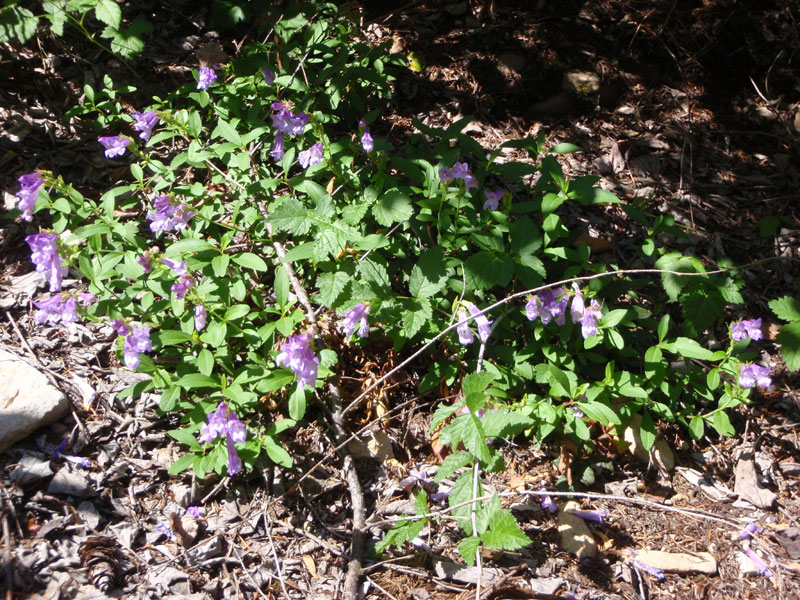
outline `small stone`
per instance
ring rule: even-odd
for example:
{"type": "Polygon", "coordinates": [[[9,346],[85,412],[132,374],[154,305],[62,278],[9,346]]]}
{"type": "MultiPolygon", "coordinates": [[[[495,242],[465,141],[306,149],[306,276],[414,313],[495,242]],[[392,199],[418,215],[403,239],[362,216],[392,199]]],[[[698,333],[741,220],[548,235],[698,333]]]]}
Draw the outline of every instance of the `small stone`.
{"type": "Polygon", "coordinates": [[[735,476],[734,493],[738,494],[742,499],[746,500],[758,508],[767,509],[772,508],[777,498],[776,494],[767,488],[763,487],[758,480],[758,477],[752,452],[748,452],[742,454],[736,465],[735,476]]]}
{"type": "Polygon", "coordinates": [[[580,509],[579,505],[573,501],[568,501],[558,513],[557,522],[557,528],[560,535],[560,544],[563,549],[575,555],[580,559],[594,557],[597,553],[597,547],[596,542],[586,522],[581,518],[571,513],[571,511],[580,509]]]}
{"type": "Polygon", "coordinates": [[[654,464],[664,473],[668,473],[672,472],[675,466],[675,461],[674,454],[668,444],[662,439],[657,439],[653,446],[649,451],[645,449],[642,443],[640,434],[641,422],[641,415],[637,414],[631,418],[623,434],[623,438],[629,445],[629,451],[641,461],[647,464],[654,464]]]}
{"type": "Polygon", "coordinates": [[[589,95],[598,93],[600,89],[600,78],[596,73],[585,71],[572,71],[566,73],[562,83],[562,87],[565,91],[579,95],[589,95]]]}
{"type": "Polygon", "coordinates": [[[4,451],[14,443],[24,438],[37,429],[54,422],[63,417],[68,412],[68,401],[63,393],[51,385],[45,375],[11,353],[0,349],[0,452],[4,451]]]}

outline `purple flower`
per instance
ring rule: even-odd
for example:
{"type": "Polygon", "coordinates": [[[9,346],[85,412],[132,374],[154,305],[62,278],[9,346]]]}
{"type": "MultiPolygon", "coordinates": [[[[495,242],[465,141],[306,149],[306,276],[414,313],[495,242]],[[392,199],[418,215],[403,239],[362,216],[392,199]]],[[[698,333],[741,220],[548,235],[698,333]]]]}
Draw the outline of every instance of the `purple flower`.
{"type": "Polygon", "coordinates": [[[407,491],[411,491],[415,487],[419,485],[423,486],[428,480],[426,471],[418,471],[411,469],[413,470],[409,470],[409,476],[399,482],[400,487],[401,487],[407,491]]]}
{"type": "Polygon", "coordinates": [[[170,540],[175,540],[176,538],[175,534],[172,531],[167,525],[163,523],[159,523],[156,527],[157,531],[158,531],[170,540]]]}
{"type": "Polygon", "coordinates": [[[301,112],[296,115],[293,114],[286,103],[280,102],[276,102],[271,105],[274,112],[271,116],[274,126],[282,133],[289,135],[299,135],[303,132],[310,119],[309,115],[301,112]]]}
{"type": "Polygon", "coordinates": [[[23,220],[28,221],[32,221],[32,216],[41,186],[43,185],[43,179],[40,173],[31,173],[23,175],[18,178],[20,189],[16,196],[18,200],[17,208],[21,211],[23,220]]]}
{"type": "Polygon", "coordinates": [[[179,231],[185,229],[188,225],[188,221],[195,215],[195,211],[187,210],[186,203],[173,204],[168,196],[162,195],[153,200],[152,205],[155,210],[147,214],[147,219],[151,221],[150,228],[153,233],[172,230],[179,231]]]}
{"type": "Polygon", "coordinates": [[[199,69],[198,80],[196,89],[201,90],[206,90],[217,81],[217,75],[214,69],[210,67],[204,66],[199,69]]]}
{"type": "Polygon", "coordinates": [[[493,210],[497,210],[499,207],[499,202],[503,197],[505,193],[503,189],[498,189],[494,191],[485,191],[486,200],[483,206],[484,209],[493,210]]]}
{"type": "Polygon", "coordinates": [[[462,345],[470,345],[474,340],[474,336],[469,326],[468,322],[463,321],[467,318],[466,310],[460,309],[459,312],[459,325],[457,326],[457,330],[459,341],[462,345]]]}
{"type": "Polygon", "coordinates": [[[225,436],[228,455],[228,475],[233,476],[242,470],[242,463],[235,446],[236,443],[243,443],[246,439],[246,428],[243,422],[229,409],[225,403],[221,402],[215,411],[208,416],[207,423],[202,425],[199,440],[204,443],[209,443],[218,437],[225,436]]]}
{"type": "Polygon", "coordinates": [[[138,131],[140,139],[147,141],[152,135],[152,130],[158,122],[159,118],[155,110],[151,110],[143,113],[137,112],[132,113],[132,115],[135,120],[133,126],[134,130],[138,131]]]}
{"type": "Polygon", "coordinates": [[[292,370],[296,375],[300,390],[307,385],[314,385],[317,378],[319,359],[315,356],[311,347],[312,337],[311,332],[301,334],[297,334],[289,338],[288,341],[281,346],[281,351],[276,358],[276,364],[279,366],[285,366],[292,370]]]}
{"type": "Polygon", "coordinates": [[[186,514],[198,520],[201,516],[201,507],[197,506],[190,506],[186,508],[186,514]]]}
{"type": "Polygon", "coordinates": [[[583,519],[595,522],[604,525],[604,518],[608,516],[609,512],[608,510],[590,510],[586,511],[582,510],[571,510],[570,513],[583,519]]]}
{"type": "Polygon", "coordinates": [[[111,322],[111,326],[114,331],[120,336],[126,336],[130,333],[130,329],[123,321],[116,319],[111,322]]]}
{"type": "Polygon", "coordinates": [[[739,377],[739,385],[745,388],[762,387],[766,388],[770,386],[772,382],[769,376],[770,370],[769,368],[754,364],[742,364],[739,377]]]}
{"type": "Polygon", "coordinates": [[[633,562],[634,566],[641,570],[646,572],[653,576],[660,581],[664,579],[665,577],[663,570],[649,565],[639,560],[634,560],[633,562]]]}
{"type": "Polygon", "coordinates": [[[542,508],[552,514],[556,513],[559,510],[556,504],[549,495],[544,494],[546,490],[542,487],[539,492],[543,492],[541,496],[541,504],[542,508]]]}
{"type": "Polygon", "coordinates": [[[369,130],[366,126],[365,121],[361,120],[359,122],[359,127],[364,129],[363,130],[360,141],[364,150],[368,153],[374,151],[374,141],[369,130]]]}
{"type": "Polygon", "coordinates": [[[467,191],[472,188],[477,188],[478,186],[476,178],[470,173],[468,164],[464,162],[456,162],[452,169],[452,174],[453,178],[463,179],[467,191]]]}
{"type": "Polygon", "coordinates": [[[744,320],[736,322],[731,325],[731,336],[734,341],[740,341],[749,338],[755,341],[763,339],[763,334],[761,329],[762,319],[758,318],[759,319],[748,320],[744,320]]]}
{"type": "Polygon", "coordinates": [[[485,343],[488,339],[491,332],[491,322],[478,308],[469,303],[468,308],[473,318],[478,330],[478,335],[481,341],[485,343]]]}
{"type": "Polygon", "coordinates": [[[749,548],[745,548],[745,552],[755,565],[758,570],[760,575],[767,577],[772,577],[773,573],[766,563],[751,549],[749,548]]]}
{"type": "Polygon", "coordinates": [[[274,142],[273,147],[269,154],[274,160],[278,161],[282,160],[285,154],[284,147],[284,134],[280,131],[276,136],[274,142]]]}
{"type": "Polygon", "coordinates": [[[261,70],[264,78],[267,85],[274,85],[274,77],[275,77],[273,72],[266,68],[262,68],[261,70]]]}
{"type": "Polygon", "coordinates": [[[149,273],[152,269],[152,265],[150,253],[150,250],[145,250],[142,255],[137,258],[137,263],[143,267],[144,273],[149,273]]]}
{"type": "Polygon", "coordinates": [[[602,312],[599,303],[593,298],[587,306],[581,293],[577,283],[573,283],[574,294],[571,306],[571,316],[573,323],[581,323],[582,335],[584,339],[597,334],[597,319],[601,317],[602,312]]]}
{"type": "Polygon", "coordinates": [[[441,182],[445,183],[449,182],[453,180],[453,173],[450,168],[444,167],[445,168],[440,168],[438,172],[441,182]]]}
{"type": "Polygon", "coordinates": [[[79,465],[82,467],[87,468],[91,466],[91,462],[88,458],[84,457],[73,456],[64,454],[60,455],[64,459],[79,465]]]}
{"type": "Polygon", "coordinates": [[[738,539],[741,540],[751,539],[755,533],[759,533],[761,530],[760,526],[758,526],[756,522],[749,522],[743,529],[739,534],[738,539]]]}
{"type": "Polygon", "coordinates": [[[31,259],[35,266],[37,272],[43,273],[48,280],[50,292],[60,291],[62,284],[62,277],[68,273],[68,267],[62,264],[62,260],[58,252],[57,244],[58,236],[53,233],[42,233],[28,235],[25,239],[32,251],[31,259]]]}
{"type": "Polygon", "coordinates": [[[76,311],[77,305],[77,298],[69,296],[65,294],[56,294],[46,300],[34,303],[38,310],[35,314],[34,318],[36,322],[41,324],[47,322],[55,324],[60,321],[64,323],[74,323],[79,318],[76,311]]]}
{"type": "Polygon", "coordinates": [[[527,318],[532,321],[538,317],[541,318],[542,323],[546,325],[553,319],[560,325],[564,325],[566,318],[566,310],[568,302],[566,291],[562,288],[558,288],[554,290],[546,290],[530,298],[525,308],[527,318]]]}
{"type": "Polygon", "coordinates": [[[207,313],[204,305],[199,305],[195,307],[194,318],[194,322],[196,331],[200,332],[205,328],[207,321],[207,313]]]}
{"type": "Polygon", "coordinates": [[[152,347],[150,339],[150,329],[146,326],[132,327],[124,339],[123,348],[125,365],[129,368],[133,370],[138,368],[140,361],[139,353],[148,353],[152,351],[152,347]]]}
{"type": "Polygon", "coordinates": [[[306,150],[300,152],[298,156],[298,160],[304,169],[323,162],[323,146],[321,142],[318,142],[306,150]]]}
{"type": "Polygon", "coordinates": [[[366,338],[369,332],[368,318],[370,307],[368,303],[360,303],[345,313],[344,320],[341,325],[341,328],[347,338],[350,338],[356,330],[358,325],[358,336],[362,338],[366,338]]]}
{"type": "Polygon", "coordinates": [[[179,277],[178,281],[171,286],[171,291],[175,294],[177,299],[183,299],[187,294],[189,289],[196,285],[194,280],[189,274],[184,274],[179,277]]]}
{"type": "Polygon", "coordinates": [[[104,154],[106,158],[112,158],[124,155],[127,148],[131,142],[130,138],[122,136],[104,136],[98,138],[98,142],[105,148],[104,154]]]}
{"type": "Polygon", "coordinates": [[[579,323],[584,315],[585,309],[585,303],[579,287],[574,281],[572,285],[574,293],[570,310],[571,314],[572,323],[579,323]]]}
{"type": "Polygon", "coordinates": [[[171,269],[178,275],[187,275],[186,261],[178,261],[171,259],[167,258],[163,258],[162,263],[166,265],[171,269]]]}

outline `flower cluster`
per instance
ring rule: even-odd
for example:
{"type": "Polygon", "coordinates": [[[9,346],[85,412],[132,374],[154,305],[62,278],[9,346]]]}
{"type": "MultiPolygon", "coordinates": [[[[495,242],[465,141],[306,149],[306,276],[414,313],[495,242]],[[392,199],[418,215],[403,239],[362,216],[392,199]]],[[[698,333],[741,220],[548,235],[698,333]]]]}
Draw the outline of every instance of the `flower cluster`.
{"type": "Polygon", "coordinates": [[[171,286],[171,291],[175,294],[177,299],[184,299],[190,288],[191,288],[196,284],[193,278],[188,272],[186,268],[186,261],[178,261],[163,257],[162,262],[175,272],[179,276],[178,281],[171,286]]]}
{"type": "Polygon", "coordinates": [[[566,309],[569,301],[566,290],[563,287],[553,290],[548,289],[530,298],[525,307],[526,315],[529,320],[534,321],[537,317],[541,319],[542,323],[546,325],[553,319],[560,325],[564,325],[566,318],[566,309]]]}
{"type": "Polygon", "coordinates": [[[602,316],[601,308],[597,300],[592,299],[587,306],[581,293],[577,283],[573,283],[573,289],[575,293],[570,308],[572,323],[581,323],[582,337],[585,339],[597,334],[597,319],[602,316]]]}
{"type": "Polygon", "coordinates": [[[27,221],[31,221],[34,208],[38,197],[39,191],[44,182],[40,173],[31,173],[20,176],[18,180],[20,188],[16,195],[18,199],[17,207],[22,213],[23,220],[27,221]]]}
{"type": "Polygon", "coordinates": [[[273,113],[271,117],[273,124],[278,130],[272,149],[269,154],[274,160],[279,161],[283,159],[284,153],[284,135],[298,135],[303,132],[310,119],[310,115],[301,112],[295,115],[290,109],[288,104],[283,102],[274,102],[271,106],[273,113]]]}
{"type": "Polygon", "coordinates": [[[125,365],[129,368],[134,370],[138,368],[140,361],[139,353],[148,353],[152,351],[152,347],[149,327],[144,325],[136,327],[130,327],[121,320],[115,320],[110,324],[117,334],[124,337],[123,349],[125,365]]]}
{"type": "Polygon", "coordinates": [[[453,169],[445,167],[439,169],[439,175],[441,182],[446,183],[458,179],[463,180],[467,191],[472,188],[477,188],[478,186],[476,178],[470,173],[468,164],[464,162],[456,162],[452,168],[453,169]]]}
{"type": "Polygon", "coordinates": [[[168,196],[163,195],[153,199],[153,207],[154,211],[147,214],[147,218],[150,222],[150,228],[153,233],[172,230],[177,231],[185,229],[188,225],[189,220],[195,215],[195,212],[187,209],[186,203],[172,204],[168,196]]]}
{"type": "Polygon", "coordinates": [[[217,76],[216,72],[212,67],[204,66],[199,69],[198,78],[196,89],[201,90],[206,90],[217,81],[217,76]]]}
{"type": "Polygon", "coordinates": [[[31,249],[32,253],[31,259],[35,266],[37,272],[43,273],[49,282],[49,288],[50,292],[61,291],[63,277],[68,273],[68,267],[62,264],[62,260],[59,254],[57,244],[58,236],[53,233],[41,233],[28,235],[25,239],[31,249]]]}
{"type": "Polygon", "coordinates": [[[370,307],[368,303],[360,303],[345,313],[344,319],[341,325],[341,329],[347,338],[351,337],[358,326],[358,337],[365,338],[369,332],[368,318],[370,307]]]}
{"type": "Polygon", "coordinates": [[[33,302],[38,309],[34,316],[35,321],[41,324],[47,322],[54,324],[60,322],[67,324],[76,322],[78,318],[77,309],[78,299],[84,304],[90,304],[96,300],[94,295],[87,292],[79,293],[77,297],[62,293],[54,295],[47,299],[39,302],[33,302]]]}
{"type": "Polygon", "coordinates": [[[228,475],[233,476],[242,470],[242,463],[235,446],[236,443],[243,443],[246,439],[246,429],[244,423],[229,409],[225,403],[221,402],[215,411],[208,416],[207,423],[202,424],[199,441],[203,443],[209,443],[221,436],[225,435],[228,455],[228,475]]]}
{"type": "Polygon", "coordinates": [[[286,366],[296,374],[299,387],[303,389],[306,385],[313,386],[317,379],[319,360],[314,354],[311,347],[312,339],[312,332],[307,332],[302,334],[297,334],[289,338],[281,347],[281,351],[276,358],[276,366],[286,366]]]}
{"type": "MultiPolygon", "coordinates": [[[[468,302],[467,307],[474,320],[478,330],[478,336],[483,344],[487,341],[491,332],[491,322],[477,307],[468,302]]],[[[460,323],[457,327],[457,331],[459,338],[459,342],[463,345],[470,345],[474,340],[474,336],[468,324],[466,311],[459,309],[459,319],[460,323]]]]}
{"type": "Polygon", "coordinates": [[[739,385],[745,388],[762,387],[766,388],[770,386],[772,382],[769,376],[770,369],[756,364],[742,364],[739,376],[739,385]]]}
{"type": "Polygon", "coordinates": [[[761,328],[762,322],[761,318],[750,320],[744,320],[732,323],[731,326],[731,338],[735,341],[741,341],[749,338],[755,341],[763,339],[763,334],[761,328]]]}
{"type": "Polygon", "coordinates": [[[105,158],[112,158],[122,156],[124,155],[128,146],[133,141],[129,138],[124,136],[102,136],[98,138],[98,142],[105,148],[104,152],[105,158]]]}
{"type": "Polygon", "coordinates": [[[139,132],[139,138],[145,141],[149,140],[152,135],[152,131],[158,122],[159,118],[155,110],[151,110],[143,113],[137,112],[132,113],[134,120],[133,128],[139,132]]]}

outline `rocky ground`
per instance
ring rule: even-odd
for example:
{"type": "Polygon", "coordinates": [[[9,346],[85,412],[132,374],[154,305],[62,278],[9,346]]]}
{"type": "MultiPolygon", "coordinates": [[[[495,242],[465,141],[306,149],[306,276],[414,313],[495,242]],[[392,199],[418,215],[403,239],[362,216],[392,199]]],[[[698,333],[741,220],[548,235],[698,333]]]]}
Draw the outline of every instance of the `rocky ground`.
{"type": "MultiPolygon", "coordinates": [[[[397,81],[394,105],[374,133],[401,138],[414,132],[413,119],[443,127],[464,115],[476,115],[467,130],[489,151],[504,140],[544,131],[549,143],[571,141],[584,150],[564,158],[568,175],[601,174],[603,186],[650,216],[670,215],[688,237],[663,236],[662,242],[711,260],[724,256],[748,265],[747,316],[765,318],[767,336],[759,347],[773,371],[773,386],[733,416],[739,435],[728,439],[709,436],[695,444],[680,430],[664,427],[661,456],[643,461],[608,442],[597,459],[575,455],[567,445],[506,445],[507,471],[487,479],[485,489],[501,493],[534,543],[520,552],[485,555],[483,571],[465,567],[456,552],[457,530],[445,520],[424,531],[424,545],[376,559],[365,556],[362,590],[367,598],[475,598],[475,581],[482,575],[482,598],[800,598],[800,377],[785,370],[776,348],[768,299],[797,292],[800,251],[798,17],[793,1],[781,0],[746,9],[734,0],[702,3],[604,2],[497,2],[492,10],[465,2],[409,3],[376,2],[357,12],[365,40],[390,39],[417,63],[397,81]],[[567,475],[581,482],[580,506],[610,511],[603,524],[591,523],[590,544],[572,548],[585,524],[544,512],[534,491],[567,475]],[[771,577],[762,576],[745,552],[749,547],[771,566],[771,577]],[[762,528],[751,541],[738,539],[743,526],[754,519],[762,528]],[[663,567],[661,580],[646,565],[663,567]]],[[[438,461],[427,425],[437,397],[417,396],[413,370],[384,390],[381,398],[345,424],[362,489],[358,495],[334,446],[337,433],[322,421],[305,424],[287,444],[297,463],[293,473],[250,473],[233,480],[166,475],[180,448],[167,434],[177,423],[156,413],[158,397],[146,393],[136,400],[118,394],[141,378],[116,362],[111,329],[89,324],[64,329],[35,325],[31,302],[43,290],[22,239],[39,225],[4,219],[0,233],[0,429],[31,390],[38,411],[49,396],[61,415],[0,453],[0,514],[3,587],[7,598],[340,598],[350,564],[354,503],[363,502],[369,536],[378,537],[398,516],[412,511],[402,481],[412,469],[433,474],[438,461]],[[190,505],[202,507],[197,517],[185,512],[190,505]]],[[[103,56],[71,40],[45,37],[21,49],[1,45],[0,188],[14,194],[17,176],[39,167],[68,172],[85,193],[110,185],[91,136],[60,119],[84,86],[110,72],[119,82],[130,76],[103,56]]],[[[188,75],[194,44],[208,37],[208,13],[183,2],[163,11],[143,1],[138,8],[157,26],[138,68],[153,77],[140,93],[152,95],[188,75]]],[[[568,213],[599,254],[623,267],[635,266],[633,248],[646,233],[620,208],[568,213]]],[[[365,379],[405,358],[387,351],[353,366],[365,379]]],[[[243,33],[220,32],[219,39],[232,54],[243,33]]]]}

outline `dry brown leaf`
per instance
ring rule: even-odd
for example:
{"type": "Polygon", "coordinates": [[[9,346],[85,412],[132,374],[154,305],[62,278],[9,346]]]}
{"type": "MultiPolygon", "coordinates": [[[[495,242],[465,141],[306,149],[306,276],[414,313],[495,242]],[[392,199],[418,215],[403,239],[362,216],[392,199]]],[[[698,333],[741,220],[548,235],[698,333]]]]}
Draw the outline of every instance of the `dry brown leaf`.
{"type": "Polygon", "coordinates": [[[218,42],[211,42],[197,48],[195,52],[199,62],[202,67],[215,67],[228,61],[228,56],[224,51],[218,42]]]}
{"type": "Polygon", "coordinates": [[[316,577],[317,573],[316,565],[314,559],[309,555],[302,556],[302,561],[305,566],[312,576],[316,577]]]}

